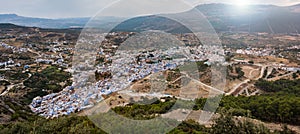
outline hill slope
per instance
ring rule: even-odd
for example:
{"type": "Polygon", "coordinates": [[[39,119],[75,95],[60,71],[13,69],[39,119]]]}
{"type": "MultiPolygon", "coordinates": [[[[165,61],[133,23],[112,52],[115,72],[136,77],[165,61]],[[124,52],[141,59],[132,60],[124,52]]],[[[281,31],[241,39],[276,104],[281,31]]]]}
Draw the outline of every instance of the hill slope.
{"type": "MultiPolygon", "coordinates": [[[[300,6],[283,7],[268,5],[255,5],[242,9],[236,6],[223,4],[207,4],[205,5],[199,5],[194,9],[184,13],[180,13],[175,15],[184,17],[192,22],[196,20],[192,14],[198,11],[202,12],[207,18],[214,28],[218,31],[228,31],[251,32],[256,32],[279,33],[298,33],[300,30],[300,12],[294,12],[300,10],[300,6]]],[[[186,32],[185,28],[176,22],[168,19],[156,16],[147,16],[143,17],[133,18],[124,22],[117,27],[117,29],[124,30],[129,30],[142,31],[150,29],[161,30],[171,32],[186,32]]]]}
{"type": "MultiPolygon", "coordinates": [[[[300,5],[289,6],[285,7],[270,5],[253,5],[246,7],[242,8],[237,6],[224,4],[203,4],[205,5],[200,5],[189,11],[182,13],[174,14],[170,14],[172,15],[181,16],[191,21],[195,20],[195,16],[193,14],[198,10],[204,14],[210,22],[215,29],[220,32],[226,31],[253,32],[282,33],[298,33],[300,30],[300,5]]],[[[163,17],[155,16],[145,16],[133,18],[123,22],[114,29],[116,31],[134,31],[157,30],[180,33],[189,32],[189,30],[179,23],[169,19],[163,17]]],[[[47,19],[23,17],[13,14],[4,14],[0,16],[0,23],[11,23],[24,26],[33,26],[45,28],[61,28],[82,27],[88,22],[89,18],[80,18],[58,19],[47,19]]],[[[107,28],[110,24],[119,22],[123,19],[116,17],[101,17],[100,20],[102,21],[94,21],[97,23],[97,27],[102,28],[107,28]]]]}

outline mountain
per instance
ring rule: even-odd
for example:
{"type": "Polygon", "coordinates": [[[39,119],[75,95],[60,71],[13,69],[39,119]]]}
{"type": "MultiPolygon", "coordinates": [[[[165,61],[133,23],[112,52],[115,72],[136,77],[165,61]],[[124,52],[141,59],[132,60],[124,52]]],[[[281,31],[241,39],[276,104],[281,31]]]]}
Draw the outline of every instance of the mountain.
{"type": "MultiPolygon", "coordinates": [[[[279,33],[298,33],[300,30],[300,5],[287,6],[261,5],[252,5],[241,8],[237,6],[225,4],[204,4],[197,6],[191,10],[183,13],[173,14],[169,14],[179,18],[181,17],[195,23],[197,19],[193,14],[198,11],[202,12],[213,26],[218,32],[229,31],[236,32],[234,31],[245,32],[256,32],[279,33]]],[[[129,19],[119,24],[113,31],[134,31],[157,30],[163,30],[161,31],[180,33],[189,32],[191,31],[181,24],[172,20],[166,18],[159,15],[153,15],[151,16],[143,16],[129,19]]],[[[54,19],[31,18],[18,16],[14,14],[7,14],[5,15],[0,15],[0,23],[11,23],[24,26],[33,26],[45,28],[59,28],[82,27],[88,22],[89,18],[54,19]]],[[[96,21],[93,23],[97,23],[97,27],[102,28],[106,28],[113,24],[121,22],[124,18],[112,17],[100,18],[101,21],[96,21]]]]}
{"type": "MultiPolygon", "coordinates": [[[[25,17],[19,16],[15,14],[0,14],[0,23],[9,23],[18,25],[23,26],[33,27],[48,28],[56,28],[54,29],[61,28],[80,28],[84,27],[87,22],[88,22],[90,18],[75,18],[55,19],[49,19],[39,18],[25,17]]],[[[120,18],[116,17],[102,17],[101,20],[105,20],[106,21],[97,22],[101,25],[104,26],[113,22],[117,21],[120,18]]]]}
{"type": "Polygon", "coordinates": [[[27,28],[23,26],[19,26],[14,24],[7,23],[3,23],[1,24],[0,25],[0,29],[3,30],[10,29],[23,28],[27,28]]]}
{"type": "Polygon", "coordinates": [[[162,30],[169,33],[187,33],[191,32],[190,30],[181,24],[175,21],[168,19],[167,18],[155,15],[150,15],[152,16],[146,16],[133,18],[125,21],[116,26],[112,31],[130,31],[137,32],[151,30],[162,30]]]}
{"type": "Polygon", "coordinates": [[[0,23],[10,23],[23,26],[35,27],[48,28],[62,28],[79,27],[83,27],[84,25],[88,20],[88,18],[67,19],[51,19],[37,18],[25,17],[19,16],[15,14],[3,14],[1,15],[0,16],[0,23]]]}
{"type": "Polygon", "coordinates": [[[296,4],[298,5],[293,5],[288,7],[290,11],[291,10],[292,12],[299,13],[300,13],[300,4],[296,4]]]}
{"type": "MultiPolygon", "coordinates": [[[[198,11],[204,14],[209,21],[216,30],[220,32],[227,31],[252,32],[282,33],[298,33],[300,30],[300,5],[291,6],[287,7],[283,7],[271,5],[253,5],[246,7],[242,8],[237,6],[224,4],[203,4],[205,5],[200,5],[189,11],[188,12],[176,14],[177,16],[181,16],[187,19],[191,22],[196,21],[196,20],[192,14],[198,11]]],[[[169,32],[187,32],[186,28],[178,23],[162,17],[158,16],[145,16],[131,19],[124,22],[119,25],[116,29],[127,30],[142,31],[147,30],[151,28],[155,30],[161,30],[169,32]]]]}
{"type": "Polygon", "coordinates": [[[233,31],[256,32],[280,33],[297,33],[300,29],[300,13],[295,12],[296,9],[300,9],[300,5],[293,8],[291,7],[283,7],[271,5],[253,5],[243,8],[231,5],[219,4],[210,4],[208,5],[202,5],[195,7],[205,15],[208,16],[209,21],[214,25],[216,29],[227,31],[233,31]]]}

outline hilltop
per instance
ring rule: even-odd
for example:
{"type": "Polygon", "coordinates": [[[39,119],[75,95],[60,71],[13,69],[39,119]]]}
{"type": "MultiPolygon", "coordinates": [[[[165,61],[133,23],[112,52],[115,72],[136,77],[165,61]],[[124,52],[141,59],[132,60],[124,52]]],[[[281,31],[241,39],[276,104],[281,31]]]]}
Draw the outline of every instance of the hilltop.
{"type": "MultiPolygon", "coordinates": [[[[255,32],[278,33],[295,33],[297,34],[300,29],[300,5],[286,6],[264,5],[250,5],[243,8],[232,5],[224,4],[205,4],[197,6],[193,9],[184,13],[172,14],[169,15],[183,16],[187,19],[193,21],[195,16],[191,15],[198,10],[204,14],[215,29],[219,32],[229,31],[234,32],[236,31],[241,32],[255,32]]],[[[164,17],[160,17],[159,15],[154,15],[150,16],[143,16],[129,19],[123,22],[114,29],[116,31],[143,31],[149,29],[149,28],[159,30],[175,33],[180,33],[191,32],[183,26],[175,22],[164,17]]],[[[54,19],[50,19],[26,17],[19,16],[15,14],[2,14],[0,17],[0,23],[10,23],[23,26],[29,26],[45,28],[83,28],[90,18],[76,18],[54,19]]],[[[116,17],[99,17],[100,21],[95,21],[98,28],[106,28],[113,23],[121,22],[122,18],[116,17]]]]}

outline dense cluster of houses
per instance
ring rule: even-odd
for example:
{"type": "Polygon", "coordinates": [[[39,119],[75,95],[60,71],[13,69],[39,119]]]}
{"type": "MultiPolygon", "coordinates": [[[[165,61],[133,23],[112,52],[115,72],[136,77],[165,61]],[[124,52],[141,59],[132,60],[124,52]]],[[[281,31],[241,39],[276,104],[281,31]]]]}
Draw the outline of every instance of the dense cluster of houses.
{"type": "Polygon", "coordinates": [[[88,86],[90,73],[85,73],[77,74],[78,76],[71,87],[68,87],[61,92],[60,93],[52,94],[42,97],[38,97],[33,100],[30,106],[33,111],[45,117],[51,118],[65,115],[88,108],[93,107],[97,101],[98,102],[102,100],[102,95],[107,95],[124,89],[129,86],[134,82],[155,73],[172,69],[174,69],[188,62],[195,61],[202,61],[208,58],[215,60],[221,60],[220,55],[215,54],[217,50],[213,47],[194,46],[196,47],[181,46],[183,47],[172,47],[165,50],[120,50],[112,57],[109,51],[104,50],[100,52],[105,57],[110,58],[111,63],[105,63],[98,65],[97,72],[101,73],[105,73],[109,72],[113,77],[108,77],[88,86]]]}

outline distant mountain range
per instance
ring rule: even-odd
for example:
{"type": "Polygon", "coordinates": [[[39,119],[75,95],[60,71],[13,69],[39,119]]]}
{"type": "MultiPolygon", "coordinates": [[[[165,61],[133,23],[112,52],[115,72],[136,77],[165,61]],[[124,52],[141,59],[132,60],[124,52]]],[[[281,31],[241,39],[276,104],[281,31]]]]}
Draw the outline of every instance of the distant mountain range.
{"type": "Polygon", "coordinates": [[[209,20],[217,30],[222,31],[233,31],[256,32],[280,33],[298,33],[300,30],[300,5],[289,6],[285,7],[270,5],[254,5],[250,6],[245,9],[231,5],[217,4],[210,4],[208,5],[200,5],[196,7],[199,10],[206,16],[207,16],[209,20]]]}
{"type": "MultiPolygon", "coordinates": [[[[202,12],[207,18],[215,29],[220,32],[223,31],[258,32],[279,33],[298,33],[300,30],[300,5],[286,6],[286,7],[270,5],[253,5],[243,8],[232,5],[222,4],[204,4],[197,6],[191,10],[184,13],[174,14],[179,16],[184,14],[185,19],[190,19],[192,22],[195,16],[191,15],[196,9],[202,12]]],[[[142,31],[151,29],[152,30],[161,30],[169,32],[174,32],[178,33],[185,32],[189,32],[189,30],[177,22],[175,22],[166,18],[153,15],[154,16],[146,16],[134,18],[127,20],[123,22],[114,29],[116,31],[142,31]]],[[[57,19],[50,19],[34,18],[24,17],[13,14],[2,14],[0,17],[0,23],[10,23],[23,26],[31,26],[45,28],[73,28],[84,27],[90,18],[79,18],[57,19]]],[[[106,28],[110,25],[114,23],[118,23],[123,18],[113,17],[104,17],[97,24],[100,28],[106,28]]]]}
{"type": "MultiPolygon", "coordinates": [[[[34,27],[47,28],[53,28],[57,29],[62,28],[80,28],[84,27],[86,23],[91,19],[89,18],[74,18],[56,19],[52,19],[36,18],[19,16],[15,14],[0,14],[0,23],[9,23],[22,26],[34,27]]],[[[105,27],[105,25],[109,25],[111,23],[119,20],[121,18],[115,17],[102,17],[101,20],[106,20],[104,21],[99,22],[99,25],[101,25],[105,27]]]]}
{"type": "MultiPolygon", "coordinates": [[[[239,7],[233,5],[219,4],[207,4],[203,5],[200,5],[191,10],[187,12],[178,14],[178,16],[183,16],[191,21],[195,20],[195,16],[191,15],[198,10],[202,12],[207,18],[215,29],[220,32],[223,31],[253,32],[281,33],[296,33],[300,32],[300,5],[289,6],[287,7],[283,7],[271,5],[253,5],[243,9],[239,7]]],[[[142,31],[150,27],[156,30],[164,30],[170,32],[188,32],[189,30],[185,28],[176,22],[172,22],[165,18],[158,16],[146,16],[132,19],[120,24],[117,28],[123,30],[127,28],[132,30],[133,29],[137,31],[142,31]]]]}
{"type": "Polygon", "coordinates": [[[33,27],[50,28],[62,28],[79,27],[83,27],[85,23],[87,23],[89,19],[90,18],[80,18],[62,19],[53,19],[35,18],[19,16],[15,14],[1,14],[0,17],[0,23],[11,23],[17,25],[33,27]]]}

